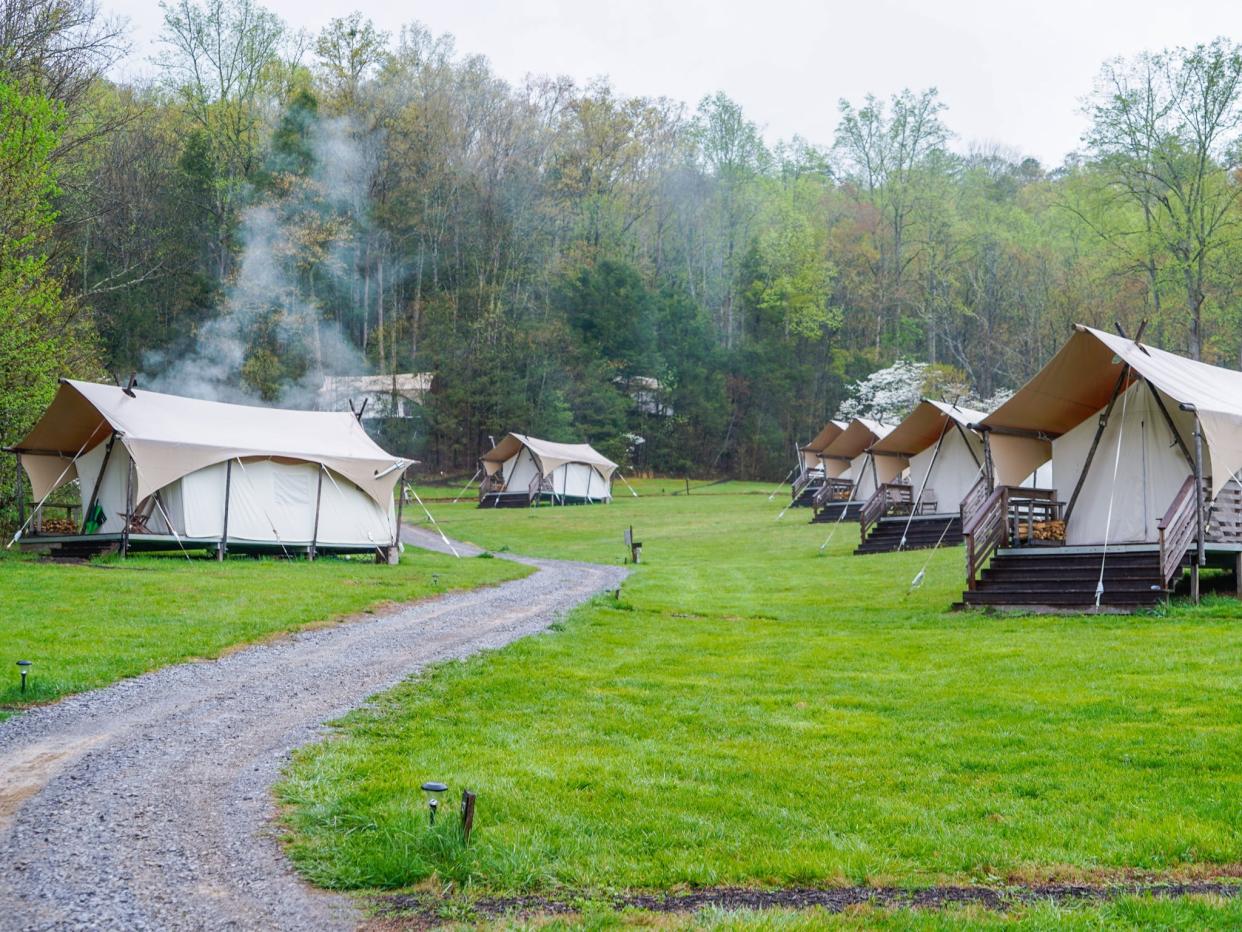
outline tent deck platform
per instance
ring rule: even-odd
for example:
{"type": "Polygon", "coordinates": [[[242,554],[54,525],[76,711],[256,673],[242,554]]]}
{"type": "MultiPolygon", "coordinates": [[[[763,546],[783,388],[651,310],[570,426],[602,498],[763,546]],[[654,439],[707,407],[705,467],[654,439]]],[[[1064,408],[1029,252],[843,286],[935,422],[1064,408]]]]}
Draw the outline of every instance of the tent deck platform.
{"type": "Polygon", "coordinates": [[[898,515],[882,517],[869,530],[866,537],[855,551],[855,555],[892,552],[900,550],[927,549],[943,546],[957,546],[963,543],[960,514],[954,513],[907,516],[898,515]],[[902,546],[903,536],[906,542],[902,546]]]}
{"type": "MultiPolygon", "coordinates": [[[[67,535],[27,535],[18,540],[18,545],[23,552],[43,553],[55,559],[86,559],[107,553],[120,552],[122,533],[114,533],[67,535]]],[[[170,534],[130,533],[128,547],[130,552],[143,553],[178,551],[205,551],[215,554],[220,544],[219,538],[179,538],[170,534]]],[[[239,539],[228,539],[226,552],[233,554],[301,557],[310,555],[311,541],[305,540],[276,542],[239,539]]],[[[316,542],[315,555],[335,555],[388,553],[389,544],[347,544],[316,542]]]]}
{"type": "Polygon", "coordinates": [[[487,492],[480,496],[478,508],[513,508],[536,507],[540,505],[579,505],[608,503],[608,499],[582,496],[564,495],[548,492],[544,492],[534,495],[527,492],[487,492]]]}
{"type": "MultiPolygon", "coordinates": [[[[1153,608],[1163,602],[1171,592],[1161,574],[1159,546],[1152,544],[1122,544],[1118,545],[1072,546],[1048,545],[1000,549],[981,573],[975,587],[964,592],[962,601],[953,607],[986,607],[1039,613],[1056,612],[1072,613],[1093,612],[1126,613],[1153,608]],[[1095,604],[1095,594],[1103,568],[1103,591],[1098,610],[1095,604]]],[[[1206,545],[1206,566],[1238,571],[1242,545],[1231,542],[1206,545]]]]}
{"type": "Polygon", "coordinates": [[[829,502],[821,506],[813,516],[811,523],[831,523],[839,520],[846,521],[856,521],[859,517],[864,502],[851,500],[829,502]]]}

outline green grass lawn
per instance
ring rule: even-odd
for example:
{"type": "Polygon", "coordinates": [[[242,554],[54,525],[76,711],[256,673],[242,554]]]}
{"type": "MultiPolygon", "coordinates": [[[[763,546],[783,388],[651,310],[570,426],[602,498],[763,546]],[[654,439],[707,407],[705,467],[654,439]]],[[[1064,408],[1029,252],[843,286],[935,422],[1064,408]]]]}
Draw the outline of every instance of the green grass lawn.
{"type": "Polygon", "coordinates": [[[527,569],[503,560],[461,559],[408,548],[399,566],[391,567],[360,559],[322,559],[314,563],[234,558],[224,562],[176,557],[111,558],[84,565],[53,564],[10,555],[0,562],[0,716],[29,704],[47,701],[187,659],[217,656],[228,648],[394,602],[413,600],[447,590],[493,583],[523,575],[527,569]],[[18,658],[33,660],[26,696],[19,693],[18,658]]]}
{"type": "Polygon", "coordinates": [[[619,498],[610,506],[480,511],[466,505],[436,509],[447,531],[493,549],[616,563],[623,557],[622,529],[633,524],[646,561],[625,584],[619,603],[604,597],[576,613],[556,631],[471,660],[440,666],[343,721],[335,738],[300,752],[278,793],[288,806],[289,850],[304,874],[321,885],[353,889],[406,887],[434,877],[492,892],[570,889],[667,888],[678,885],[984,882],[1121,876],[1131,872],[1205,873],[1242,860],[1242,613],[1232,599],[1140,617],[1010,617],[946,612],[963,587],[963,550],[854,557],[858,526],[842,524],[824,555],[818,551],[828,532],[800,509],[775,520],[788,491],[768,503],[766,494],[619,498]],[[449,825],[430,833],[418,785],[430,778],[479,793],[478,833],[468,850],[456,842],[449,825]],[[909,583],[926,562],[926,583],[911,593],[909,583]]]}

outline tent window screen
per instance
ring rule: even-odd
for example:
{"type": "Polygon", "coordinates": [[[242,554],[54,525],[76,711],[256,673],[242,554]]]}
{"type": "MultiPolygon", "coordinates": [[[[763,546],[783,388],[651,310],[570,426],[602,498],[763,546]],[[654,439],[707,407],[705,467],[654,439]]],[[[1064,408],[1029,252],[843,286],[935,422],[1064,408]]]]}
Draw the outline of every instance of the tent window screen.
{"type": "Polygon", "coordinates": [[[312,505],[314,500],[313,471],[296,468],[278,468],[273,471],[273,499],[276,505],[312,505]]]}

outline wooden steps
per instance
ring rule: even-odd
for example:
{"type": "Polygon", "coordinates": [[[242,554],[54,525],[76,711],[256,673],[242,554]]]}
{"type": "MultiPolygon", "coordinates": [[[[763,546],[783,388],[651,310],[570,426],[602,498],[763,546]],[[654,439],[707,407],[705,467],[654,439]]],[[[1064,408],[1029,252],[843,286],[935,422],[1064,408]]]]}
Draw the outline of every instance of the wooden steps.
{"type": "Polygon", "coordinates": [[[522,492],[517,493],[491,492],[483,495],[480,499],[478,508],[525,508],[530,506],[531,500],[529,494],[522,492]]]}
{"type": "Polygon", "coordinates": [[[1104,590],[1100,606],[1101,610],[1120,612],[1152,607],[1164,600],[1165,592],[1157,551],[1113,551],[1104,556],[1101,550],[1068,552],[1057,547],[1037,548],[1027,550],[1002,552],[981,572],[976,588],[963,593],[963,603],[968,606],[1069,611],[1095,609],[1095,591],[1104,557],[1104,590]]]}
{"type": "Polygon", "coordinates": [[[92,540],[87,537],[57,542],[49,545],[45,553],[46,559],[58,562],[85,562],[106,553],[119,553],[119,543],[109,540],[92,540]]]}
{"type": "Polygon", "coordinates": [[[866,539],[855,551],[856,555],[892,552],[901,549],[907,550],[932,548],[938,546],[955,546],[962,543],[961,521],[958,514],[917,517],[910,521],[907,531],[907,517],[897,516],[883,518],[871,528],[866,539]],[[903,533],[906,539],[905,546],[901,547],[903,533]]]}
{"type": "Polygon", "coordinates": [[[803,487],[792,500],[791,507],[812,507],[813,505],[815,496],[822,484],[812,482],[803,487]]]}
{"type": "Polygon", "coordinates": [[[863,503],[858,501],[849,501],[847,502],[831,502],[823,506],[814,516],[811,523],[832,523],[840,520],[844,522],[849,521],[857,521],[862,507],[863,503]]]}

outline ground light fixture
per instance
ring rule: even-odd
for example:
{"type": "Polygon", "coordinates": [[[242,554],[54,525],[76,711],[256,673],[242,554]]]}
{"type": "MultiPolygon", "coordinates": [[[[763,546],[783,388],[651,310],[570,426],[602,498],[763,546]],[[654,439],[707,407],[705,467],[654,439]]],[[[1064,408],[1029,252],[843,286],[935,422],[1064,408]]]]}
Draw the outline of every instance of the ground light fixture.
{"type": "Polygon", "coordinates": [[[436,781],[429,781],[422,784],[422,789],[426,795],[429,811],[429,821],[431,825],[434,825],[440,797],[448,788],[446,784],[436,781]]]}
{"type": "Polygon", "coordinates": [[[27,679],[29,668],[32,664],[32,662],[28,660],[20,660],[16,662],[19,668],[21,680],[21,693],[25,694],[27,685],[27,679]]]}

